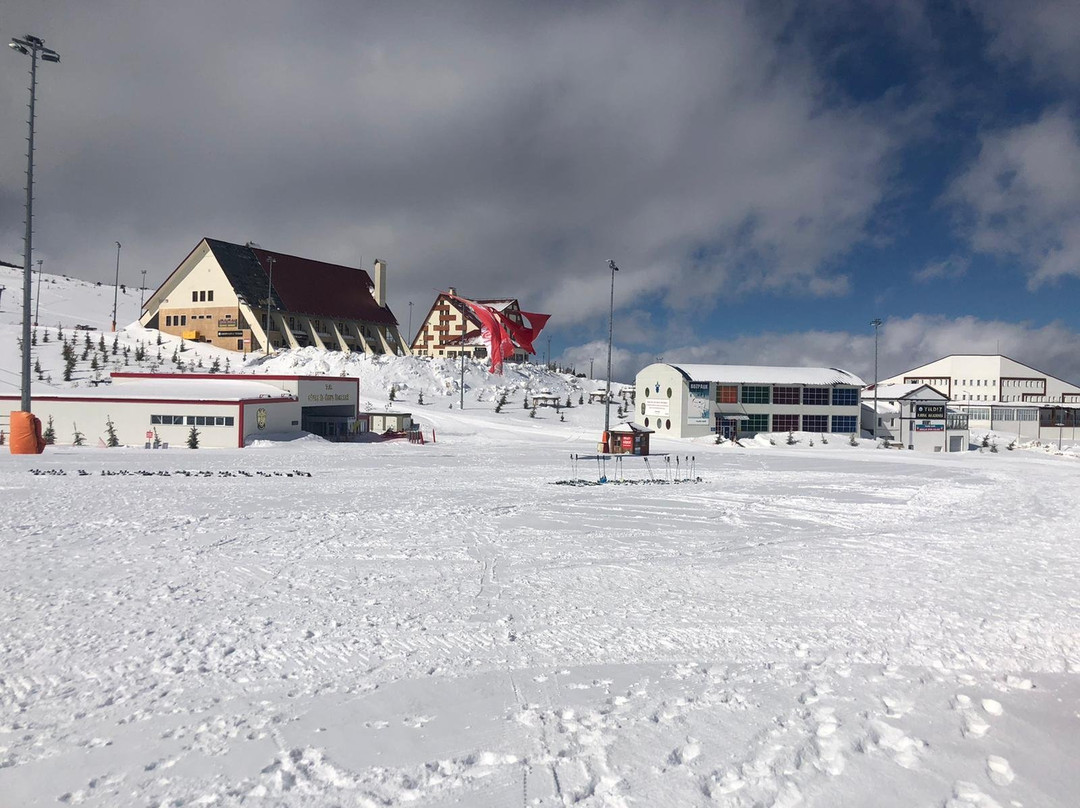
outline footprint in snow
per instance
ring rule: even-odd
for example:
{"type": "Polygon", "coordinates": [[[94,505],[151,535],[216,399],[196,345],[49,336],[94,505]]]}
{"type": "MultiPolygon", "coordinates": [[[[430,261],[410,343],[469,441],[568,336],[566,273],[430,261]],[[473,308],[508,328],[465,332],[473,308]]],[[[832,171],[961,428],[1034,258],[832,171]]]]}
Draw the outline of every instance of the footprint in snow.
{"type": "Polygon", "coordinates": [[[1007,786],[1015,779],[1015,775],[1007,759],[994,755],[990,755],[987,759],[987,772],[990,779],[993,783],[999,786],[1007,786]]]}

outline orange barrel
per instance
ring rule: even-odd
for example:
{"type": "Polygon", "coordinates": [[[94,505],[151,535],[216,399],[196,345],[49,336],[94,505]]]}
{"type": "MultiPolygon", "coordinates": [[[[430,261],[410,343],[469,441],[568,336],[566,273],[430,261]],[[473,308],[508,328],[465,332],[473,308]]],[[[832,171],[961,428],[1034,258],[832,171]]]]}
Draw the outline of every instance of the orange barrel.
{"type": "Polygon", "coordinates": [[[30,412],[12,411],[10,415],[10,454],[39,454],[43,452],[46,445],[41,432],[41,421],[30,412]]]}

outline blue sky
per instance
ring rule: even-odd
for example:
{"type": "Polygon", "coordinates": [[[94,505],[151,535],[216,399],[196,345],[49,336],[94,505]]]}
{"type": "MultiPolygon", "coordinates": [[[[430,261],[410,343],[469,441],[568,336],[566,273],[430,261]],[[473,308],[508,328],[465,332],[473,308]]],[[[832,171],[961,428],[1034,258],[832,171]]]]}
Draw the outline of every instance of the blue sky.
{"type": "MultiPolygon", "coordinates": [[[[624,380],[657,355],[673,361],[830,365],[869,374],[874,352],[869,320],[882,316],[881,372],[895,373],[950,352],[1001,352],[1079,382],[1077,290],[1080,254],[1080,3],[1059,0],[816,0],[506,4],[465,0],[411,5],[283,0],[221,4],[198,0],[174,8],[105,0],[91,9],[79,4],[17,0],[0,15],[0,36],[36,33],[63,56],[40,75],[35,256],[50,270],[93,280],[112,279],[115,240],[124,243],[122,275],[157,285],[204,235],[367,268],[377,256],[390,262],[389,300],[403,326],[412,300],[417,323],[438,290],[453,285],[470,297],[518,297],[526,309],[549,311],[552,354],[580,369],[606,353],[609,257],[621,266],[616,287],[615,374],[624,380]]],[[[20,261],[27,60],[9,52],[0,67],[0,258],[20,261]]]]}

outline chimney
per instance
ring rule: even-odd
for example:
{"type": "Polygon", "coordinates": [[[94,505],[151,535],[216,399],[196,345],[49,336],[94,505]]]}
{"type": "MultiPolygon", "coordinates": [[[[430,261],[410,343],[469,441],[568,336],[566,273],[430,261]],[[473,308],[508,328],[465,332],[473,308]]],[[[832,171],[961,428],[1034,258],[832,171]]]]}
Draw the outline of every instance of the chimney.
{"type": "Polygon", "coordinates": [[[449,287],[447,292],[451,295],[455,295],[455,297],[457,293],[455,287],[449,287]]]}
{"type": "Polygon", "coordinates": [[[381,307],[386,307],[386,272],[387,266],[386,262],[380,259],[376,259],[374,263],[375,271],[374,286],[375,284],[374,294],[375,302],[381,307]]]}

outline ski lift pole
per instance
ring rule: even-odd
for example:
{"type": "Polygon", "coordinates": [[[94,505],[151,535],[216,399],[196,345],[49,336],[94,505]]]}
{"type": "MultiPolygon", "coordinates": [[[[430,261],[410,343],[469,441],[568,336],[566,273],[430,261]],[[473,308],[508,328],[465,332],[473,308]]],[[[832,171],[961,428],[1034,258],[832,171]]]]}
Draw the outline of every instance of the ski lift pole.
{"type": "Polygon", "coordinates": [[[651,467],[649,463],[649,459],[646,455],[643,459],[645,463],[646,468],[648,472],[650,480],[655,480],[651,467]]]}

